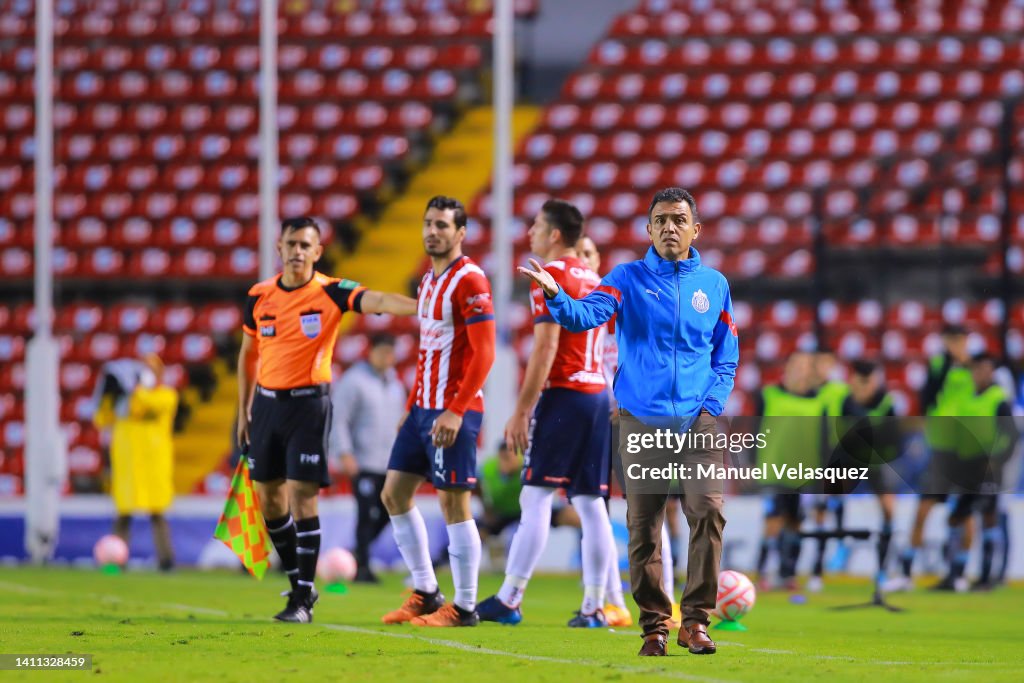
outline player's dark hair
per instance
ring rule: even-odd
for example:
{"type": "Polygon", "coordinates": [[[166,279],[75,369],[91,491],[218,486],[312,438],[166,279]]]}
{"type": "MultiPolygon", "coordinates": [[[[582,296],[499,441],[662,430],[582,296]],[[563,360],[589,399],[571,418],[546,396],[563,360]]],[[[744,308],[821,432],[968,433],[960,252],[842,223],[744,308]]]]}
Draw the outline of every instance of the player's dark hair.
{"type": "Polygon", "coordinates": [[[548,199],[542,206],[542,211],[550,223],[561,232],[562,242],[565,246],[574,247],[583,234],[583,217],[579,209],[569,202],[559,199],[548,199]]]}
{"type": "Polygon", "coordinates": [[[873,361],[862,359],[851,361],[851,369],[855,375],[865,377],[869,376],[875,372],[878,367],[877,363],[873,361]]]}
{"type": "Polygon", "coordinates": [[[942,326],[941,333],[942,336],[961,336],[967,334],[967,330],[963,325],[954,323],[947,323],[942,326]]]}
{"type": "Polygon", "coordinates": [[[431,208],[435,208],[441,210],[452,210],[454,213],[454,222],[457,229],[467,226],[467,215],[465,207],[459,200],[442,195],[438,195],[431,198],[426,205],[425,212],[431,208]]]}
{"type": "Polygon", "coordinates": [[[369,348],[375,348],[381,346],[389,346],[394,347],[396,343],[396,339],[395,336],[389,333],[382,332],[380,333],[376,333],[370,336],[369,341],[369,348]]]}
{"type": "Polygon", "coordinates": [[[321,230],[315,219],[307,216],[302,216],[283,219],[281,227],[281,236],[290,232],[307,228],[313,228],[320,237],[321,235],[321,230]]]}
{"type": "Polygon", "coordinates": [[[971,362],[974,363],[990,362],[995,363],[995,358],[992,354],[987,351],[979,351],[971,356],[971,362]]]}
{"type": "Polygon", "coordinates": [[[670,187],[662,189],[655,193],[649,206],[648,213],[649,220],[656,204],[663,202],[671,203],[686,202],[690,208],[692,219],[694,223],[698,223],[698,215],[696,203],[691,193],[682,188],[676,187],[670,187]]]}

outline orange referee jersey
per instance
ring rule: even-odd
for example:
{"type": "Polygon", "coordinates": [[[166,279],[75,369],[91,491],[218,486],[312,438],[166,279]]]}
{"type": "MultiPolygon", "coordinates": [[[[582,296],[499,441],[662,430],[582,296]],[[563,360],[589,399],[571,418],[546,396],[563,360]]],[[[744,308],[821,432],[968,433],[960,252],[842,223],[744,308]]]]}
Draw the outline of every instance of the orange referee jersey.
{"type": "Polygon", "coordinates": [[[268,389],[288,389],[330,382],[332,358],[342,313],[349,311],[360,312],[360,301],[366,288],[352,282],[315,273],[310,281],[296,289],[288,289],[281,282],[281,275],[259,282],[250,289],[243,317],[243,332],[256,338],[259,357],[257,383],[268,389]]]}

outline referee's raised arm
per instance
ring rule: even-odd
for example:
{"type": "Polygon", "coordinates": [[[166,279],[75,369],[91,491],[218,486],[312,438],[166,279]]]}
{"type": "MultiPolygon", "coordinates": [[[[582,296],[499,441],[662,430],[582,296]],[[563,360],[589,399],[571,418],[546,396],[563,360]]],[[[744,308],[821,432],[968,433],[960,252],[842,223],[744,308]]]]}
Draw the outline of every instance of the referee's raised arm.
{"type": "Polygon", "coordinates": [[[367,290],[362,294],[360,312],[369,314],[382,313],[404,316],[411,316],[416,314],[417,308],[417,303],[415,299],[404,295],[371,290],[367,290]]]}

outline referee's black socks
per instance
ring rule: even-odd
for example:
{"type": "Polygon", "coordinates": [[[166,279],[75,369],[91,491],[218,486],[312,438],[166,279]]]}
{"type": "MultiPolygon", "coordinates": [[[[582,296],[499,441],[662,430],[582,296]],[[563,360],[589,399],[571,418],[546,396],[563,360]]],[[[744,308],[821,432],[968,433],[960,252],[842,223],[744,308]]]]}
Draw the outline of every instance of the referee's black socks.
{"type": "Polygon", "coordinates": [[[308,596],[313,587],[321,542],[320,521],[318,515],[296,521],[298,581],[297,595],[301,597],[308,596]]]}
{"type": "Polygon", "coordinates": [[[297,543],[296,526],[290,514],[276,519],[265,519],[269,534],[282,563],[282,567],[289,579],[293,591],[297,588],[299,575],[296,549],[297,543]]]}

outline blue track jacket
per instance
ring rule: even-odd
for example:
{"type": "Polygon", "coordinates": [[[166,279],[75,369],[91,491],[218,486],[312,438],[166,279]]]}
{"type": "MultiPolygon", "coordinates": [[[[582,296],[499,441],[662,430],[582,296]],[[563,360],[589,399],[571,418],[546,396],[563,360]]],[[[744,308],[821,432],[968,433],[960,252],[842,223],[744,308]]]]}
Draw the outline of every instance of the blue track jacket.
{"type": "Polygon", "coordinates": [[[617,314],[618,370],[615,377],[614,394],[619,405],[638,417],[695,417],[703,409],[716,416],[721,414],[733,386],[739,356],[737,331],[732,316],[733,309],[728,282],[720,272],[701,264],[699,253],[691,246],[689,259],[676,262],[663,260],[652,246],[643,259],[618,266],[602,279],[600,286],[582,299],[574,299],[560,289],[547,303],[551,315],[560,325],[575,333],[600,326],[617,314]]]}

